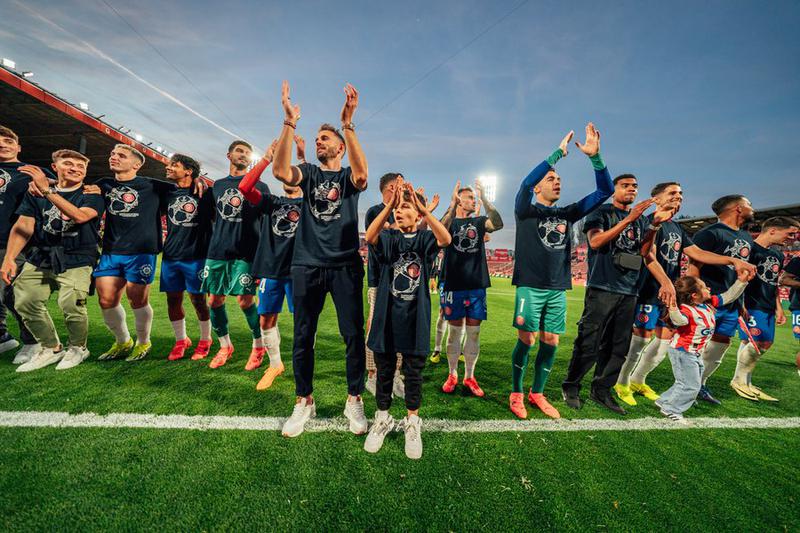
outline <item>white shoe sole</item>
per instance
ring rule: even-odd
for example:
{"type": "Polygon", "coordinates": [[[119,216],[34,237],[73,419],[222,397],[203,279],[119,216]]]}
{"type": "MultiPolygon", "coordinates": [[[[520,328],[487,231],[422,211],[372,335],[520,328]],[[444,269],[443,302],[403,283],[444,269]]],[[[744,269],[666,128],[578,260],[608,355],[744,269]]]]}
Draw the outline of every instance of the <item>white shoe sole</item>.
{"type": "Polygon", "coordinates": [[[82,359],[78,361],[65,362],[64,360],[60,361],[58,365],[54,368],[57,370],[65,370],[73,368],[81,364],[85,359],[82,359]]]}
{"type": "Polygon", "coordinates": [[[49,361],[45,364],[38,365],[34,367],[27,367],[24,365],[17,367],[16,372],[21,373],[29,372],[41,369],[51,365],[59,362],[61,359],[53,359],[55,360],[49,361]]]}
{"type": "Polygon", "coordinates": [[[422,455],[422,450],[410,450],[406,447],[405,451],[407,458],[415,460],[420,459],[422,455]]]}
{"type": "Polygon", "coordinates": [[[366,440],[364,446],[364,450],[369,453],[375,453],[379,452],[383,445],[384,444],[385,436],[379,440],[381,441],[376,443],[372,443],[368,440],[366,440]]]}
{"type": "Polygon", "coordinates": [[[350,432],[356,435],[362,435],[368,432],[368,423],[365,418],[364,422],[359,422],[358,420],[354,420],[345,410],[344,415],[349,421],[349,428],[350,432]]]}

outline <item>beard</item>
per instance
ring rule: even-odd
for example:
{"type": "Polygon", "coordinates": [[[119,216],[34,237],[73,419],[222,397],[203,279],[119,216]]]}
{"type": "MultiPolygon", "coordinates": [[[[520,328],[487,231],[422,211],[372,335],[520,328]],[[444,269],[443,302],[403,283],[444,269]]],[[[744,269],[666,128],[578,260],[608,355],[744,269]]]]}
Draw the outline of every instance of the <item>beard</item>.
{"type": "Polygon", "coordinates": [[[322,152],[318,152],[317,155],[318,160],[323,164],[327,164],[328,162],[336,157],[337,151],[333,149],[327,149],[322,152]]]}
{"type": "Polygon", "coordinates": [[[237,162],[233,162],[232,164],[237,171],[241,171],[246,169],[247,168],[247,164],[245,163],[237,162]]]}

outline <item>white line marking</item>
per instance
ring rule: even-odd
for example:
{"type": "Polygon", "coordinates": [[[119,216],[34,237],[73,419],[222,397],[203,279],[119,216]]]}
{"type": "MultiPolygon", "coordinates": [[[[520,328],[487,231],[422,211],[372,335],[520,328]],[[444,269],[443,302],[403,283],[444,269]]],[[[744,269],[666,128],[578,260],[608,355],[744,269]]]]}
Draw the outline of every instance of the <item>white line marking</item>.
{"type": "MultiPolygon", "coordinates": [[[[747,418],[717,418],[701,417],[688,419],[692,425],[686,426],[661,418],[648,417],[635,419],[589,419],[531,420],[527,421],[511,420],[480,420],[476,421],[433,419],[423,419],[424,431],[449,433],[454,432],[487,433],[496,432],[604,431],[630,431],[698,429],[771,429],[800,428],[800,417],[768,418],[753,417],[747,418]]],[[[124,413],[101,415],[93,413],[72,414],[60,412],[16,411],[0,411],[0,427],[113,428],[216,430],[280,431],[285,418],[273,417],[201,416],[124,413]]],[[[311,419],[305,429],[311,432],[348,432],[348,424],[344,418],[311,419]]]]}

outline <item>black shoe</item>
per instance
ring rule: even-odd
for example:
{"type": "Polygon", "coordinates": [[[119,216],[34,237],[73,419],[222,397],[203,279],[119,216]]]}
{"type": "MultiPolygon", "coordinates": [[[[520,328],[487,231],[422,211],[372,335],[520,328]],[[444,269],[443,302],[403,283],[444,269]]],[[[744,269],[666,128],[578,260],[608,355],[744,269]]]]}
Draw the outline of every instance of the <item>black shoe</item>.
{"type": "Polygon", "coordinates": [[[572,391],[562,390],[562,395],[564,400],[568,407],[577,410],[582,409],[583,403],[577,391],[572,391]]]}
{"type": "Polygon", "coordinates": [[[713,396],[707,386],[703,385],[700,390],[696,399],[704,401],[713,405],[719,405],[722,403],[713,396]]]}
{"type": "Polygon", "coordinates": [[[621,407],[611,395],[609,391],[603,394],[596,393],[595,391],[591,391],[589,397],[589,398],[598,404],[618,414],[622,415],[626,415],[626,411],[621,407]]]}

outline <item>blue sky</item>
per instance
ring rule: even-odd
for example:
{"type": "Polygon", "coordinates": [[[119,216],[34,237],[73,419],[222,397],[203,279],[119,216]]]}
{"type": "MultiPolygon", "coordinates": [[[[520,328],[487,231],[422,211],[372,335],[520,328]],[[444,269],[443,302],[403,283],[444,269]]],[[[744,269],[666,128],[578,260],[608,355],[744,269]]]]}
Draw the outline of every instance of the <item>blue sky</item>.
{"type": "MultiPolygon", "coordinates": [[[[580,136],[588,119],[601,130],[603,155],[612,174],[636,173],[644,191],[663,179],[679,179],[686,192],[683,214],[707,215],[712,199],[730,192],[744,192],[758,208],[800,201],[797,173],[800,78],[800,2],[543,2],[531,0],[386,108],[364,121],[520,2],[288,2],[108,2],[193,82],[179,74],[101,0],[51,2],[0,0],[0,55],[16,60],[19,70],[33,70],[37,82],[72,101],[85,101],[113,125],[123,125],[162,145],[196,156],[214,178],[226,174],[225,149],[232,138],[112,63],[109,58],[231,132],[264,147],[278,134],[283,119],[279,96],[281,79],[290,80],[294,100],[303,108],[298,131],[311,141],[320,122],[338,122],[344,82],[352,82],[362,94],[355,122],[368,159],[373,186],[361,197],[360,211],[378,201],[377,180],[385,171],[398,170],[418,185],[447,197],[456,179],[467,181],[489,171],[499,176],[497,205],[508,226],[494,238],[493,246],[513,245],[513,198],[520,180],[553,149],[568,129],[580,136]]],[[[593,188],[593,174],[586,158],[575,149],[557,167],[564,180],[563,202],[574,201],[593,188]]]]}

